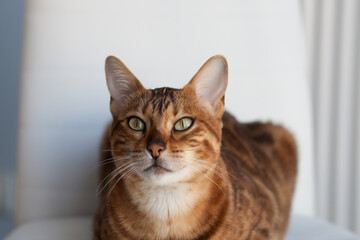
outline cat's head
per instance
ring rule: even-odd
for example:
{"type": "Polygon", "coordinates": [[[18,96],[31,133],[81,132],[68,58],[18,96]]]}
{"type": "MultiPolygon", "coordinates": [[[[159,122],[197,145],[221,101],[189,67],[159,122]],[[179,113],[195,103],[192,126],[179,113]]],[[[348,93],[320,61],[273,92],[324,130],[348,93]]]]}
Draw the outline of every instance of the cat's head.
{"type": "Polygon", "coordinates": [[[215,56],[209,59],[183,89],[161,88],[149,90],[145,89],[141,83],[119,59],[111,56],[106,59],[105,69],[107,82],[111,97],[110,107],[113,118],[111,133],[111,148],[115,164],[119,172],[119,176],[127,176],[141,179],[156,184],[169,184],[194,180],[198,176],[207,172],[213,168],[218,159],[220,152],[221,140],[222,116],[224,112],[224,95],[227,84],[227,63],[225,58],[221,56],[215,56]]]}

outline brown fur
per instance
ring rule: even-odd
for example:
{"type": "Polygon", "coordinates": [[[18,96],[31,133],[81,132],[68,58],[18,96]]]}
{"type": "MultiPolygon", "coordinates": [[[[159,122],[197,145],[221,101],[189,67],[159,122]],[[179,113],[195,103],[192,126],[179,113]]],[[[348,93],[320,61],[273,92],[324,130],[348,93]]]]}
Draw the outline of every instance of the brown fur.
{"type": "Polygon", "coordinates": [[[162,240],[192,240],[209,239],[213,240],[258,239],[278,240],[283,238],[286,231],[295,182],[297,158],[295,142],[290,133],[282,127],[268,123],[240,123],[228,113],[223,114],[223,96],[214,115],[199,101],[191,86],[180,90],[166,88],[136,91],[128,95],[126,100],[128,105],[119,110],[112,97],[111,106],[114,119],[104,135],[102,146],[102,165],[100,177],[103,180],[117,168],[123,169],[130,164],[143,164],[141,157],[149,142],[160,141],[166,143],[165,158],[158,160],[173,167],[178,172],[188,170],[178,182],[155,183],[142,177],[135,170],[119,178],[126,170],[110,180],[108,184],[101,193],[100,205],[95,221],[94,239],[129,240],[151,239],[162,240]],[[186,206],[179,209],[172,207],[172,202],[163,204],[169,207],[165,217],[143,206],[151,203],[155,207],[161,207],[161,204],[151,202],[157,193],[162,194],[165,188],[165,195],[158,200],[166,199],[167,194],[182,193],[172,201],[186,197],[186,206]],[[172,125],[183,116],[194,118],[194,123],[188,130],[181,132],[173,132],[172,125]],[[128,128],[127,121],[130,116],[138,116],[145,121],[147,128],[142,132],[136,132],[128,128]],[[112,160],[123,156],[130,156],[130,159],[112,160]],[[199,161],[195,162],[188,156],[195,156],[199,161]]]}

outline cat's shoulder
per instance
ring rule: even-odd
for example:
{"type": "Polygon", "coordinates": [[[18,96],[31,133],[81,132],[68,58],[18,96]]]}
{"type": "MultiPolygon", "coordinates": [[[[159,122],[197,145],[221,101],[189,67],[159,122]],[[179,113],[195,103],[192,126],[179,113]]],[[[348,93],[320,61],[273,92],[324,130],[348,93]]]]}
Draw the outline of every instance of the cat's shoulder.
{"type": "Polygon", "coordinates": [[[281,125],[270,122],[258,122],[260,121],[246,123],[242,123],[236,120],[236,118],[226,111],[223,116],[223,138],[231,138],[238,137],[245,140],[250,143],[258,145],[264,145],[271,146],[277,150],[281,155],[285,155],[296,156],[297,152],[296,141],[292,133],[288,129],[281,125]]]}

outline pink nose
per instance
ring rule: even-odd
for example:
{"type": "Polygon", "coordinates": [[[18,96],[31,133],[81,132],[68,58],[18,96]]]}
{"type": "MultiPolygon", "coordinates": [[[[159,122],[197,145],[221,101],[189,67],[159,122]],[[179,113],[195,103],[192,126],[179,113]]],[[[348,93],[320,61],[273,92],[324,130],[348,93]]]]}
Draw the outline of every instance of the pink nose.
{"type": "Polygon", "coordinates": [[[165,146],[157,144],[152,144],[147,147],[147,148],[150,153],[154,159],[158,158],[161,152],[165,150],[165,146]]]}

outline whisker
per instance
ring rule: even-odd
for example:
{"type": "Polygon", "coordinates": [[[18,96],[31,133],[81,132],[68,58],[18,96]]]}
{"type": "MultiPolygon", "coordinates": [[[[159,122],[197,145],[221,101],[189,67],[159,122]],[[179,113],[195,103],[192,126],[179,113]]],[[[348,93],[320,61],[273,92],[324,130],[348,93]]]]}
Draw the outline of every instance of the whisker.
{"type": "Polygon", "coordinates": [[[131,171],[135,168],[133,167],[130,168],[130,169],[120,176],[113,186],[112,187],[108,193],[106,198],[108,199],[109,198],[112,191],[119,181],[131,171]]]}
{"type": "Polygon", "coordinates": [[[101,165],[105,165],[109,163],[112,163],[125,160],[132,158],[134,156],[127,156],[125,157],[118,157],[106,159],[101,161],[99,165],[98,163],[98,167],[103,166],[101,165]]]}
{"type": "MultiPolygon", "coordinates": [[[[233,177],[232,178],[240,181],[240,179],[236,176],[232,174],[225,168],[225,169],[221,167],[217,166],[216,167],[216,168],[221,170],[225,172],[226,172],[226,175],[227,173],[229,177],[233,177]]],[[[197,160],[200,161],[202,160],[197,160]]]]}
{"type": "Polygon", "coordinates": [[[117,168],[110,173],[102,180],[97,189],[97,194],[97,195],[101,193],[112,180],[119,174],[120,174],[127,169],[137,163],[138,162],[133,162],[131,163],[130,163],[125,166],[124,166],[125,164],[122,165],[117,168]],[[107,181],[105,185],[105,187],[104,185],[100,191],[98,191],[98,190],[101,186],[104,181],[107,181]],[[120,168],[124,168],[120,170],[119,170],[120,168]],[[110,179],[108,178],[111,177],[110,179]],[[107,179],[109,180],[106,180],[107,179]]]}
{"type": "Polygon", "coordinates": [[[186,162],[185,164],[190,167],[194,169],[199,171],[212,182],[224,193],[222,194],[225,194],[222,188],[214,181],[207,175],[204,173],[199,169],[193,166],[191,166],[189,162],[186,162]]]}
{"type": "MultiPolygon", "coordinates": [[[[202,163],[198,163],[194,162],[192,163],[200,167],[204,167],[208,170],[212,172],[218,176],[223,179],[228,186],[231,186],[231,183],[229,182],[227,178],[218,171],[213,168],[202,163]]],[[[192,160],[194,161],[194,159],[189,159],[192,160]]]]}
{"type": "Polygon", "coordinates": [[[135,168],[136,167],[133,167],[130,172],[129,174],[128,172],[128,174],[123,177],[126,178],[127,178],[131,176],[135,171],[134,172],[135,168]]]}
{"type": "Polygon", "coordinates": [[[181,158],[184,159],[188,159],[197,161],[203,163],[207,164],[213,167],[215,167],[221,169],[221,170],[226,172],[226,169],[224,169],[216,165],[216,163],[211,163],[207,161],[198,159],[197,158],[183,157],[181,158]]]}
{"type": "Polygon", "coordinates": [[[103,160],[102,160],[98,163],[92,165],[89,170],[94,170],[92,169],[98,168],[104,165],[121,161],[128,159],[129,159],[133,156],[123,156],[125,157],[120,157],[110,158],[103,160]]]}
{"type": "MultiPolygon", "coordinates": [[[[225,169],[221,167],[217,166],[215,166],[215,168],[220,169],[220,170],[225,172],[226,173],[230,176],[237,180],[241,180],[240,179],[229,172],[228,171],[225,167],[225,169]]],[[[182,158],[194,160],[204,163],[212,165],[216,165],[217,164],[210,163],[206,161],[194,158],[184,157],[182,157],[182,158]]]]}
{"type": "Polygon", "coordinates": [[[223,174],[227,174],[226,170],[223,169],[219,167],[214,164],[209,163],[205,162],[204,163],[200,162],[198,161],[200,160],[193,159],[191,160],[195,161],[202,166],[203,166],[212,171],[221,177],[228,183],[230,184],[230,183],[223,174]],[[221,170],[219,171],[218,172],[218,169],[221,170]],[[221,171],[222,171],[224,172],[219,172],[221,171]],[[206,165],[207,164],[209,165],[206,165]]]}
{"type": "Polygon", "coordinates": [[[112,177],[117,174],[116,171],[117,171],[124,166],[122,165],[112,171],[101,181],[96,190],[96,194],[98,195],[104,190],[107,185],[108,185],[109,181],[107,181],[108,178],[109,180],[109,177],[112,177]],[[105,181],[106,181],[106,184],[100,189],[102,190],[99,190],[102,185],[105,181]]]}
{"type": "Polygon", "coordinates": [[[133,150],[125,150],[121,149],[123,150],[108,149],[104,149],[100,151],[103,152],[133,152],[133,150]]]}

